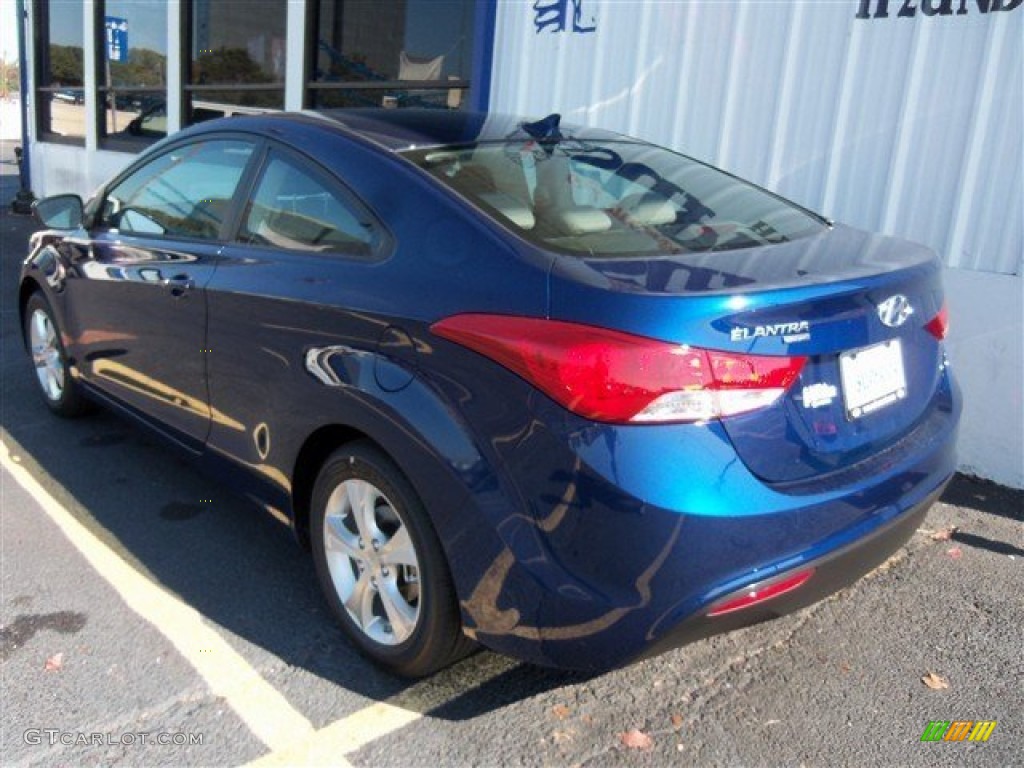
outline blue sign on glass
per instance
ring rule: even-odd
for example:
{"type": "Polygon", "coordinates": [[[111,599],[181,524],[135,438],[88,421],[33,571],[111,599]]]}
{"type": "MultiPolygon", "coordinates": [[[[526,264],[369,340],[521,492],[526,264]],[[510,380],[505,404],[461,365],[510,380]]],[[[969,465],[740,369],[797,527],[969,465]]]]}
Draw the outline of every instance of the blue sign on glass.
{"type": "Polygon", "coordinates": [[[107,16],[105,22],[106,47],[108,60],[112,62],[128,62],[128,21],[123,18],[107,16]]]}

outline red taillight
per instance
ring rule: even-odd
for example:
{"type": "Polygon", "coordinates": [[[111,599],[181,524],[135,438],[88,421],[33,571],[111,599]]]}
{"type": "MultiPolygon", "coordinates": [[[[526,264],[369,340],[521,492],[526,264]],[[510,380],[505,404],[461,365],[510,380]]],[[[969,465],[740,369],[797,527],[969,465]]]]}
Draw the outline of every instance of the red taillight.
{"type": "Polygon", "coordinates": [[[807,569],[779,581],[771,583],[755,590],[751,589],[745,594],[720,604],[707,613],[710,618],[734,612],[782,595],[798,588],[808,581],[814,573],[814,569],[807,569]]]}
{"type": "Polygon", "coordinates": [[[432,326],[433,333],[481,353],[522,376],[564,407],[588,419],[607,422],[682,422],[706,420],[754,410],[774,403],[797,378],[807,358],[752,356],[702,349],[650,339],[596,327],[542,319],[465,313],[442,320],[432,326]]]}
{"type": "Polygon", "coordinates": [[[934,317],[925,325],[925,329],[937,339],[941,341],[945,338],[948,332],[949,325],[947,305],[944,303],[938,314],[934,317]]]}

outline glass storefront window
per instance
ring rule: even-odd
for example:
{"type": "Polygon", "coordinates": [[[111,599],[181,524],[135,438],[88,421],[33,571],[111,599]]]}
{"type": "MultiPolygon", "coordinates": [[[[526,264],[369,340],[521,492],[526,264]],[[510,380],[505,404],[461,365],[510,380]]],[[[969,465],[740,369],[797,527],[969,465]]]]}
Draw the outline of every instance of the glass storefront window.
{"type": "Polygon", "coordinates": [[[167,92],[167,8],[165,0],[106,0],[97,4],[97,26],[101,39],[97,45],[100,124],[100,137],[113,147],[123,142],[130,146],[154,141],[166,135],[167,92]]]}
{"type": "Polygon", "coordinates": [[[287,0],[191,0],[189,21],[190,43],[189,68],[186,80],[185,123],[194,123],[215,117],[252,111],[283,109],[286,59],[286,24],[287,0]]]}
{"type": "Polygon", "coordinates": [[[37,115],[39,136],[45,140],[68,139],[75,143],[83,143],[85,135],[86,113],[84,102],[83,12],[80,4],[53,3],[37,0],[35,5],[37,66],[37,115]]]}
{"type": "Polygon", "coordinates": [[[370,3],[363,0],[320,0],[316,5],[313,29],[314,39],[310,41],[311,62],[307,101],[313,108],[359,106],[460,108],[464,103],[472,64],[475,0],[395,0],[391,2],[370,3]]]}

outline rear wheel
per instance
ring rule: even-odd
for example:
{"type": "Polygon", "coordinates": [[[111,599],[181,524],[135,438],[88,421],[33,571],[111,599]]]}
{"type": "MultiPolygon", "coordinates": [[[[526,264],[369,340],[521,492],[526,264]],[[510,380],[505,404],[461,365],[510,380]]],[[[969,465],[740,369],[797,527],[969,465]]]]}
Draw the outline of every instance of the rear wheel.
{"type": "Polygon", "coordinates": [[[74,417],[88,411],[90,404],[83,395],[79,386],[69,374],[66,355],[58,326],[51,308],[46,299],[40,292],[35,292],[27,301],[23,321],[23,329],[26,348],[31,356],[35,371],[38,390],[47,406],[56,414],[66,417],[74,417]]]}
{"type": "Polygon", "coordinates": [[[391,460],[370,443],[361,440],[335,451],[323,466],[314,487],[311,514],[311,538],[317,573],[330,607],[351,639],[366,656],[395,673],[413,677],[431,674],[465,655],[474,645],[462,632],[460,614],[446,559],[421,502],[408,481],[391,460]]]}

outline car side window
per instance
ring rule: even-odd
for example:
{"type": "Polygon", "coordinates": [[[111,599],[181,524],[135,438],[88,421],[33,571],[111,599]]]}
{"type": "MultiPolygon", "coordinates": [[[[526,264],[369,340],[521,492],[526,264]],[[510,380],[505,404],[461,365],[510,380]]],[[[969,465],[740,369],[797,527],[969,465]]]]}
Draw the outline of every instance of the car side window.
{"type": "Polygon", "coordinates": [[[368,222],[369,216],[360,210],[342,193],[318,173],[301,167],[298,163],[280,153],[271,151],[242,218],[239,240],[244,243],[315,252],[334,252],[367,259],[373,254],[376,236],[373,226],[368,222]]]}
{"type": "Polygon", "coordinates": [[[253,142],[232,139],[202,141],[173,149],[159,156],[121,181],[107,193],[100,220],[100,225],[122,233],[171,236],[214,240],[218,238],[222,223],[243,173],[255,147],[253,142]]]}

